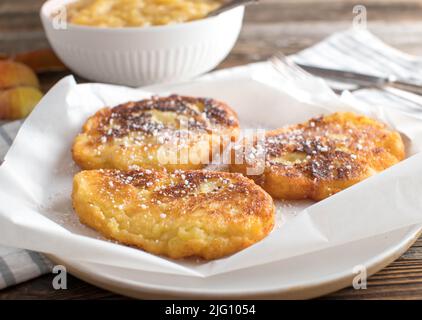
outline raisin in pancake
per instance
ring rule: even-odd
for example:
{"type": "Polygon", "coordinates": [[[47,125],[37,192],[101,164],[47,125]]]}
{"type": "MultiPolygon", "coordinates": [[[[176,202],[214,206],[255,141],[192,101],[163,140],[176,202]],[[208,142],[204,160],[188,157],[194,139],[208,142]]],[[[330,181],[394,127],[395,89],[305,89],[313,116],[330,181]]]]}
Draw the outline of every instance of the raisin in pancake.
{"type": "MultiPolygon", "coordinates": [[[[291,126],[267,132],[265,136],[265,142],[260,142],[256,137],[250,148],[246,147],[241,148],[241,152],[235,152],[236,163],[230,166],[231,172],[239,172],[248,175],[252,168],[259,173],[258,166],[263,166],[259,175],[249,175],[253,179],[275,198],[290,200],[306,199],[321,200],[350,186],[403,160],[405,156],[404,145],[399,133],[387,129],[385,125],[367,117],[349,113],[336,113],[326,116],[312,119],[305,123],[291,126]]],[[[242,141],[244,147],[248,142],[242,141]]]]}
{"type": "Polygon", "coordinates": [[[251,245],[267,236],[274,226],[275,212],[272,198],[251,180],[240,174],[213,172],[202,170],[168,172],[161,170],[144,169],[131,172],[107,169],[81,171],[75,177],[72,197],[74,208],[81,221],[107,237],[128,245],[133,245],[151,253],[168,256],[172,258],[199,257],[206,259],[213,259],[234,253],[251,245]]]}
{"type": "Polygon", "coordinates": [[[238,136],[239,126],[236,114],[226,104],[212,99],[185,97],[175,95],[162,98],[157,97],[137,102],[126,103],[113,108],[105,108],[99,111],[84,124],[82,133],[75,139],[72,151],[75,162],[83,169],[98,169],[103,168],[131,170],[141,167],[150,169],[165,168],[171,171],[178,169],[200,169],[210,162],[212,155],[218,154],[230,141],[238,136]]]}

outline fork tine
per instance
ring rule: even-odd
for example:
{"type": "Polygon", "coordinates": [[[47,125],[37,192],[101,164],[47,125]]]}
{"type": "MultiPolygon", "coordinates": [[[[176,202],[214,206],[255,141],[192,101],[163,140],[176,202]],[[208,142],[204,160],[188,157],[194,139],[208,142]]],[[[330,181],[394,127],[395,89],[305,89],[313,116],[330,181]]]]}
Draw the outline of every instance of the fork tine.
{"type": "Polygon", "coordinates": [[[296,71],[301,74],[305,76],[313,78],[313,76],[303,69],[296,64],[293,60],[286,57],[286,61],[289,66],[296,71]]]}
{"type": "Polygon", "coordinates": [[[311,75],[301,68],[295,64],[292,60],[285,56],[280,52],[277,52],[275,55],[270,58],[270,61],[272,65],[277,71],[286,75],[286,71],[287,72],[292,76],[299,77],[302,79],[309,78],[313,78],[311,75]]]}

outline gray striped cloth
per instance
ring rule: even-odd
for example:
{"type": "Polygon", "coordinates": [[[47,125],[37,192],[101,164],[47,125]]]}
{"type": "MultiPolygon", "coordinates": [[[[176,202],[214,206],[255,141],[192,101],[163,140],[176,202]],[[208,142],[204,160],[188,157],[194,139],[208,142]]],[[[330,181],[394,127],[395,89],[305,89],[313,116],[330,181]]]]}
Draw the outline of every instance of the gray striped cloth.
{"type": "MultiPolygon", "coordinates": [[[[337,33],[318,44],[295,55],[294,59],[299,62],[312,65],[387,76],[392,75],[415,80],[422,82],[422,59],[410,56],[389,47],[369,32],[362,30],[350,30],[343,32],[337,33]]],[[[0,247],[0,289],[45,274],[51,270],[52,264],[41,254],[20,249],[0,247]]],[[[370,103],[398,109],[404,112],[415,114],[422,116],[422,98],[413,95],[413,98],[421,100],[420,104],[383,91],[368,89],[354,92],[354,97],[370,103]]],[[[22,122],[18,122],[0,123],[0,160],[4,156],[12,142],[22,122]]]]}
{"type": "MultiPolygon", "coordinates": [[[[42,254],[22,249],[19,249],[0,246],[0,289],[1,289],[14,285],[50,272],[52,265],[42,254]]],[[[0,123],[0,159],[3,159],[19,129],[23,121],[13,121],[0,123]]]]}

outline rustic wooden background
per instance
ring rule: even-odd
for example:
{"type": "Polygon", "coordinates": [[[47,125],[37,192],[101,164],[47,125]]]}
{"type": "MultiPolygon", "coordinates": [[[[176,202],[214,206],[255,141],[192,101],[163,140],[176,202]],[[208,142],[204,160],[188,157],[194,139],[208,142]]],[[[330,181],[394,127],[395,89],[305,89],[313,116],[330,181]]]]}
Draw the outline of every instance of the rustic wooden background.
{"type": "MultiPolygon", "coordinates": [[[[224,68],[266,59],[279,49],[286,54],[293,53],[313,44],[334,32],[350,27],[353,16],[353,7],[358,4],[365,5],[368,13],[369,29],[390,44],[409,53],[422,55],[422,0],[363,0],[359,1],[345,0],[263,0],[261,5],[248,8],[243,29],[240,38],[231,54],[218,68],[224,68]]],[[[369,279],[367,290],[344,289],[325,298],[338,299],[422,299],[422,241],[420,238],[408,252],[395,262],[369,279]]],[[[44,0],[0,0],[0,52],[11,54],[23,51],[47,47],[48,43],[45,38],[39,18],[38,11],[44,0]]],[[[123,299],[124,297],[99,289],[70,276],[68,283],[68,290],[56,291],[52,289],[52,274],[42,277],[5,290],[0,291],[0,299],[123,299]]],[[[41,77],[44,90],[46,90],[67,72],[46,74],[41,77]]]]}

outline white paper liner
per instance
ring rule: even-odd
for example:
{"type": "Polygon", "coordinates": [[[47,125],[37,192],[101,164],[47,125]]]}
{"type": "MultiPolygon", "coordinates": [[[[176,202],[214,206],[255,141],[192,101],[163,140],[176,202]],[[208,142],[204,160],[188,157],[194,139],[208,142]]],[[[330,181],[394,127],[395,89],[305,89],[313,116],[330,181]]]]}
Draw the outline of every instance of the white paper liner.
{"type": "Polygon", "coordinates": [[[404,227],[422,223],[422,143],[422,124],[420,119],[380,106],[367,106],[356,100],[350,93],[339,99],[324,88],[325,83],[302,83],[298,81],[283,83],[266,63],[261,63],[210,74],[198,80],[173,86],[157,86],[139,90],[100,84],[89,84],[77,85],[72,77],[66,77],[50,90],[23,125],[0,170],[0,244],[48,253],[70,260],[97,263],[139,270],[200,277],[204,277],[273,262],[366,238],[404,227]],[[289,124],[305,121],[311,117],[339,110],[354,110],[378,118],[402,133],[406,140],[409,158],[397,165],[317,204],[308,201],[294,202],[277,202],[277,226],[267,238],[251,247],[229,257],[209,262],[188,260],[177,261],[153,255],[103,239],[98,233],[80,224],[72,209],[70,197],[73,176],[78,170],[71,158],[70,148],[73,140],[88,116],[105,105],[111,106],[131,100],[141,99],[157,93],[163,94],[174,93],[211,97],[225,101],[236,110],[243,128],[276,128],[289,124]]]}

